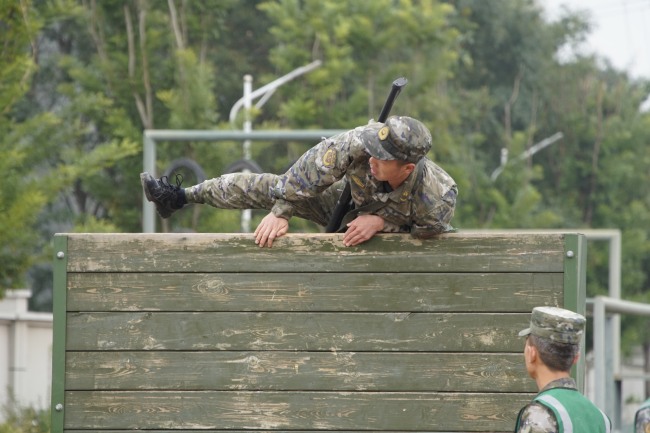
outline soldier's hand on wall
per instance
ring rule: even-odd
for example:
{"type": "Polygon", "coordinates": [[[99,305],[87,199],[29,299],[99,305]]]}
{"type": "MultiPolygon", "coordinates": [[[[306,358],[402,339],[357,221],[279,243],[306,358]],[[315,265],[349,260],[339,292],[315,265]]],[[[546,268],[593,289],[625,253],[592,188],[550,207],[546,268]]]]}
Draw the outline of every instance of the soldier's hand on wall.
{"type": "Polygon", "coordinates": [[[343,241],[345,246],[352,246],[357,245],[366,241],[373,237],[377,233],[384,229],[384,220],[380,216],[369,214],[363,214],[365,215],[360,215],[354,220],[347,224],[348,229],[346,230],[343,241]]]}
{"type": "Polygon", "coordinates": [[[254,232],[256,238],[255,243],[261,247],[267,246],[272,248],[273,241],[277,238],[282,236],[287,233],[289,224],[287,219],[275,216],[273,213],[270,213],[264,217],[254,232]]]}

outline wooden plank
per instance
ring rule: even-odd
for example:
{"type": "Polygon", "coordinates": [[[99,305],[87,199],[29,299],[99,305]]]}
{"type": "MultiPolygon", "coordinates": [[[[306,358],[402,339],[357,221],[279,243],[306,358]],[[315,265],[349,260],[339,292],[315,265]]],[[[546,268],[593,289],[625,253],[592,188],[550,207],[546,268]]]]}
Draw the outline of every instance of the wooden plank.
{"type": "Polygon", "coordinates": [[[182,312],[176,313],[159,312],[113,313],[68,313],[67,349],[80,351],[91,350],[299,350],[322,351],[456,351],[483,352],[519,352],[524,341],[517,336],[518,331],[528,326],[530,314],[516,313],[338,313],[289,313],[243,312],[221,313],[182,312]]]}
{"type": "Polygon", "coordinates": [[[301,390],[319,391],[328,390],[483,392],[536,392],[535,384],[527,375],[521,353],[505,354],[428,353],[352,352],[68,352],[66,362],[66,386],[68,390],[117,390],[121,389],[158,390],[301,390]]]}
{"type": "Polygon", "coordinates": [[[69,255],[68,270],[75,272],[319,272],[519,272],[523,269],[530,272],[562,272],[564,256],[563,234],[508,234],[484,235],[442,234],[434,239],[418,240],[406,234],[382,234],[359,246],[343,247],[341,234],[287,235],[277,240],[272,249],[256,247],[251,234],[69,234],[69,255]]]}
{"type": "Polygon", "coordinates": [[[208,429],[319,430],[360,430],[491,431],[506,431],[513,428],[518,410],[530,401],[534,395],[519,393],[453,393],[415,392],[393,393],[359,392],[274,392],[218,391],[188,392],[176,391],[68,391],[66,395],[65,429],[208,429]]]}
{"type": "Polygon", "coordinates": [[[68,311],[336,311],[449,312],[457,311],[508,312],[530,312],[537,305],[562,306],[563,294],[563,275],[559,273],[507,273],[503,274],[463,273],[366,273],[241,273],[189,273],[165,274],[163,279],[160,274],[144,273],[68,273],[68,311]]]}
{"type": "MultiPolygon", "coordinates": [[[[412,430],[408,431],[400,430],[381,430],[382,432],[389,433],[431,433],[430,429],[425,430],[412,430]]],[[[274,433],[278,430],[258,429],[253,430],[249,429],[242,430],[236,430],[236,433],[274,433]]],[[[132,431],[140,432],[136,430],[117,430],[93,429],[92,433],[124,433],[132,431]]],[[[200,429],[200,433],[233,433],[233,430],[200,429]]],[[[291,433],[311,433],[322,432],[322,430],[292,430],[291,433]]],[[[196,430],[173,429],[173,433],[197,433],[196,430]]],[[[65,429],[64,433],[88,433],[88,430],[83,430],[65,429]]],[[[147,433],[169,433],[169,430],[157,430],[147,430],[147,433]]],[[[336,433],[358,433],[358,430],[337,430],[336,433]]],[[[503,431],[490,431],[490,433],[512,433],[513,427],[503,431]]],[[[435,433],[474,433],[476,432],[461,431],[445,432],[439,431],[435,433]]]]}

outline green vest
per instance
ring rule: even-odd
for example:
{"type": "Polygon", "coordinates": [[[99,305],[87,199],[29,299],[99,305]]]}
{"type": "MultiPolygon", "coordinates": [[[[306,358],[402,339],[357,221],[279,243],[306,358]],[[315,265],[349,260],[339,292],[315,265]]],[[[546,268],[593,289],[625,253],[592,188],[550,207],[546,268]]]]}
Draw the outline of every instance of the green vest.
{"type": "MultiPolygon", "coordinates": [[[[543,405],[552,411],[558,424],[559,433],[611,433],[611,423],[609,419],[602,411],[583,395],[575,389],[563,388],[553,388],[539,394],[535,397],[534,401],[543,405]]],[[[520,422],[518,418],[517,425],[518,427],[520,422]]]]}

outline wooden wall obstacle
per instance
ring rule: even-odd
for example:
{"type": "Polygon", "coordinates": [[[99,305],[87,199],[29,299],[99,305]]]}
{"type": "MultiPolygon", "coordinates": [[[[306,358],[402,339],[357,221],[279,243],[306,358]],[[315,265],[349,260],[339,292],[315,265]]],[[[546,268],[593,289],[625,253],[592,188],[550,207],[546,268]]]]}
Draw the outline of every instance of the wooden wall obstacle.
{"type": "Polygon", "coordinates": [[[338,234],[290,234],[278,240],[272,249],[255,247],[252,234],[60,234],[55,236],[55,269],[52,433],[184,432],[318,432],[323,431],[512,432],[518,410],[536,394],[535,384],[526,376],[518,331],[527,326],[532,308],[541,305],[561,306],[584,313],[586,240],[583,235],[538,233],[469,234],[457,233],[422,241],[403,235],[382,234],[362,246],[345,248],[338,234]]]}

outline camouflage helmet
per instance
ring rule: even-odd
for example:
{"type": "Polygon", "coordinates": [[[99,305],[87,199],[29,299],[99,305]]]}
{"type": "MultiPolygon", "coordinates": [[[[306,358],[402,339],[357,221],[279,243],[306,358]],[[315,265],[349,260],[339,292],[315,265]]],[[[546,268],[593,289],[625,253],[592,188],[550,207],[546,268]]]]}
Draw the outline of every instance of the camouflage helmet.
{"type": "Polygon", "coordinates": [[[583,333],[586,321],[585,317],[572,311],[555,307],[535,307],[532,312],[530,323],[530,327],[521,331],[518,336],[526,336],[530,334],[550,340],[554,342],[569,344],[578,344],[583,333]]]}
{"type": "Polygon", "coordinates": [[[362,131],[362,138],[369,154],[373,157],[380,160],[399,160],[416,163],[430,150],[432,142],[432,138],[430,133],[426,126],[418,120],[404,116],[390,116],[384,124],[379,122],[370,124],[362,131]]]}

